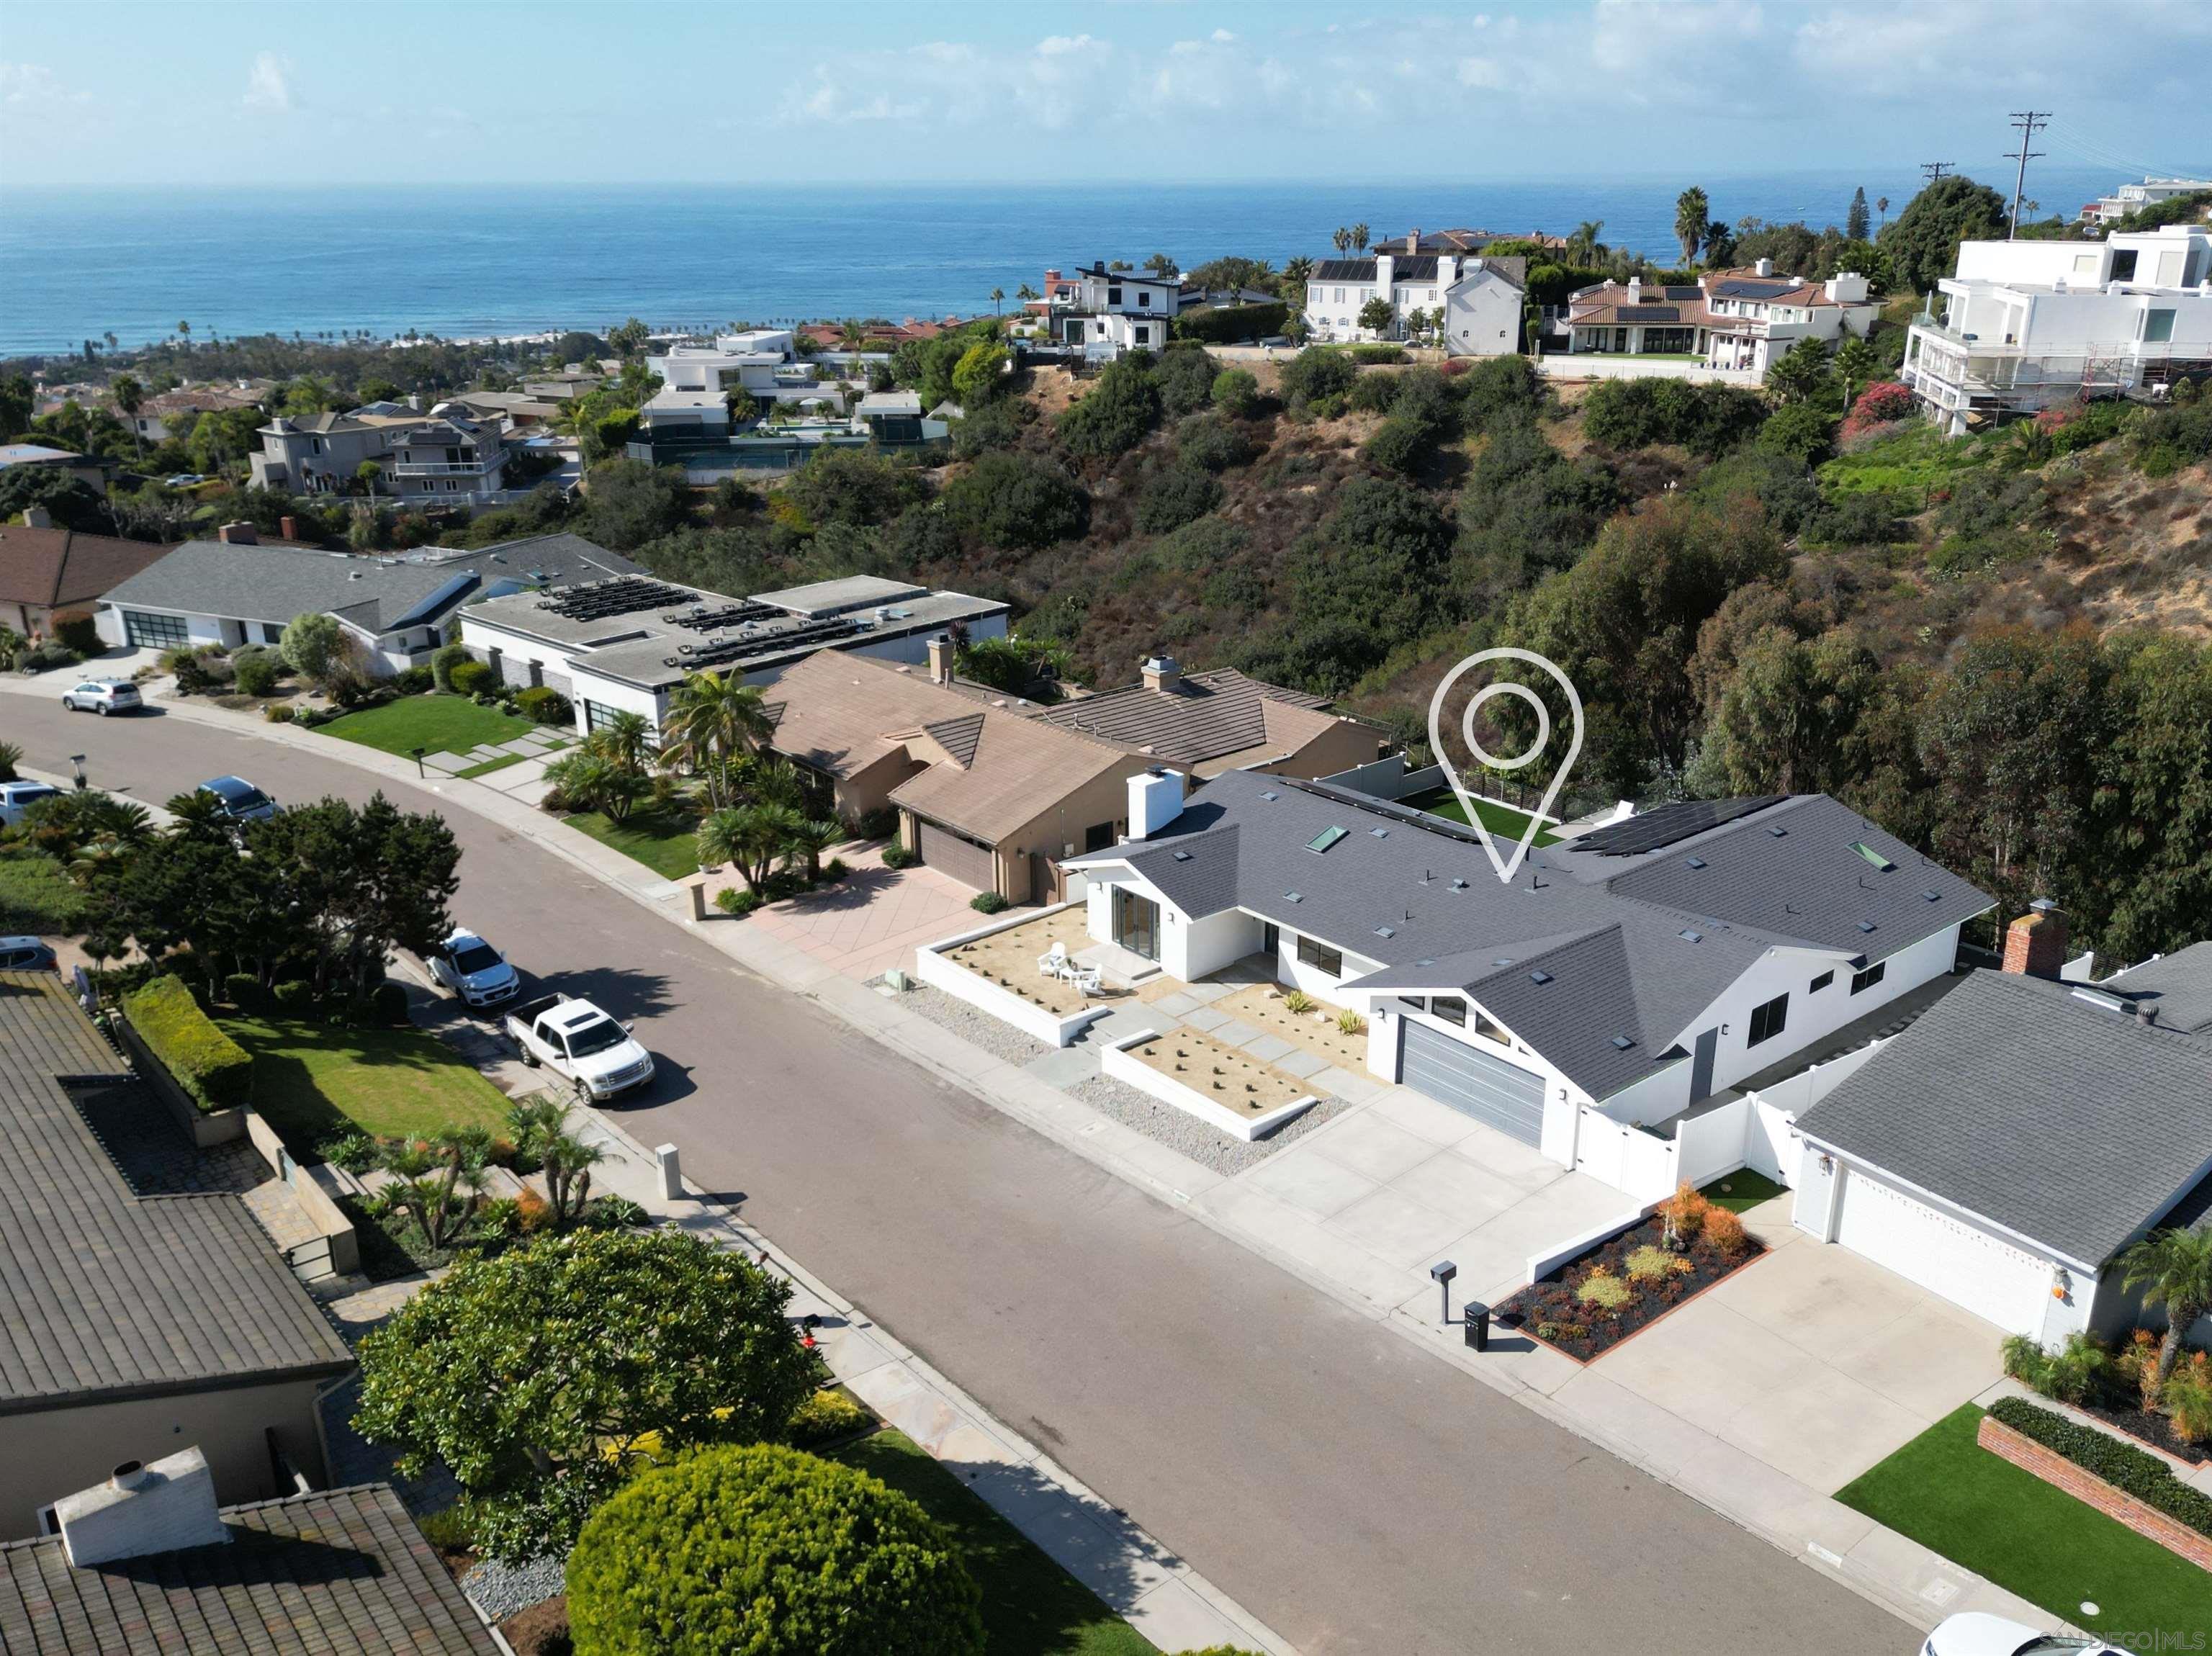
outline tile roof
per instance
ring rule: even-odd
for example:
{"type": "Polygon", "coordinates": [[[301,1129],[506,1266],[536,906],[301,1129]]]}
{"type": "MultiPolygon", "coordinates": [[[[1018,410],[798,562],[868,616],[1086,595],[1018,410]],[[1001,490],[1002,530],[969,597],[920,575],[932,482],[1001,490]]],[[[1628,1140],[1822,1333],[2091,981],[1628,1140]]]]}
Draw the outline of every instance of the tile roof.
{"type": "Polygon", "coordinates": [[[1339,722],[1326,711],[1329,700],[1251,679],[1232,668],[1185,675],[1165,688],[1152,690],[1141,682],[1042,708],[1033,718],[1138,749],[1170,764],[1191,765],[1279,743],[1281,753],[1294,751],[1339,722]]]}
{"type": "Polygon", "coordinates": [[[352,1367],[351,1355],[238,1198],[227,1194],[138,1198],[131,1191],[71,1100],[60,1078],[123,1077],[128,1068],[76,1007],[53,974],[0,972],[0,1414],[109,1398],[189,1392],[253,1379],[337,1374],[352,1367]]]}
{"type": "Polygon", "coordinates": [[[112,587],[160,560],[171,548],[158,543],[80,533],[63,528],[34,528],[18,523],[0,525],[0,602],[57,608],[94,602],[112,587]]]}
{"type": "Polygon", "coordinates": [[[2212,1032],[2212,941],[2200,941],[2175,952],[2128,968],[2104,980],[2099,986],[2128,999],[2144,1010],[2154,1010],[2159,1026],[2199,1033],[2212,1032]]]}
{"type": "Polygon", "coordinates": [[[1799,1119],[1799,1131],[2092,1267],[2101,1265],[2195,1184],[2212,1160],[2212,1039],[2143,1026],[2136,1016],[2094,1004],[2069,985],[1979,969],[1799,1119]]]}
{"type": "Polygon", "coordinates": [[[0,1649],[28,1656],[117,1656],[117,1653],[159,1651],[166,1656],[331,1656],[331,1652],[376,1650],[410,1656],[491,1656],[501,1648],[387,1484],[357,1486],[223,1508],[231,1542],[73,1568],[58,1536],[0,1544],[0,1649]]]}
{"type": "Polygon", "coordinates": [[[1069,859],[1073,867],[1126,861],[1194,917],[1237,907],[1357,954],[1382,967],[1348,987],[1465,991],[1484,1004],[1594,1096],[1601,1098],[1676,1059],[1669,1051],[1693,1019],[1772,947],[1803,947],[1847,960],[1898,950],[1988,907],[1990,900],[1944,870],[1934,869],[1825,795],[1784,798],[1643,855],[1577,854],[1574,840],[1529,852],[1511,885],[1502,884],[1473,833],[1316,783],[1231,770],[1193,793],[1179,816],[1148,840],[1069,859]],[[1895,864],[1885,877],[1850,847],[1855,840],[1876,846],[1895,864]],[[1331,827],[1350,830],[1322,853],[1310,844],[1331,827]],[[1877,931],[1861,933],[1856,922],[1870,916],[1877,931]]]}

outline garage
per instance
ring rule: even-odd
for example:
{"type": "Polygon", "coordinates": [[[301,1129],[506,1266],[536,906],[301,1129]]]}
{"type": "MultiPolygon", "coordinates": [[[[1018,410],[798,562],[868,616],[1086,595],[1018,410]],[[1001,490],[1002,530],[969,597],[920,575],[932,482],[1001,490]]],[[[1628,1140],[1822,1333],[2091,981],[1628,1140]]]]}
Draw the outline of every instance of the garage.
{"type": "Polygon", "coordinates": [[[997,889],[994,852],[936,823],[917,817],[917,850],[921,862],[980,891],[997,889]]]}
{"type": "Polygon", "coordinates": [[[2011,1332],[2037,1334],[2042,1328],[2051,1279],[2051,1265],[1969,1222],[1952,1216],[1853,1167],[1844,1175],[1836,1238],[1840,1244],[2011,1332]]]}
{"type": "Polygon", "coordinates": [[[1544,1082],[1542,1077],[1484,1052],[1429,1025],[1401,1016],[1400,1078],[1403,1083],[1530,1146],[1540,1145],[1544,1116],[1544,1082]]]}

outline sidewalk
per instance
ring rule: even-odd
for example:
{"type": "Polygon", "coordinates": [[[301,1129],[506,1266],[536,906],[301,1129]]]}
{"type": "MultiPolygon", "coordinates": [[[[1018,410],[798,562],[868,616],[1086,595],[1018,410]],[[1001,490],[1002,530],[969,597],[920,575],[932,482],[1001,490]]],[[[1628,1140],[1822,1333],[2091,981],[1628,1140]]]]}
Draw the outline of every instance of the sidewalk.
{"type": "MultiPolygon", "coordinates": [[[[1758,1456],[1544,1347],[1479,1356],[1463,1348],[1457,1326],[1439,1326],[1430,1290],[1407,1293],[1402,1271],[1378,1274],[1364,1249],[1332,1244],[1310,1225],[1281,1226],[1256,1192],[1225,1191],[1214,1202],[1200,1199],[1231,1181],[1198,1162],[1097,1112],[1041,1079],[988,1054],[768,927],[719,916],[693,923],[685,889],[528,805],[474,781],[417,782],[411,762],[332,738],[161,697],[169,713],[301,747],[436,792],[569,861],[689,931],[759,977],[815,1000],[859,1030],[1081,1156],[1164,1200],[1346,1306],[1665,1483],[1924,1630],[1960,1611],[1981,1610],[2041,1627],[2048,1614],[1850,1509],[1758,1456]]],[[[1171,1623],[1146,1635],[1167,1650],[1222,1641],[1288,1649],[1111,1513],[1110,1508],[827,1290],[780,1259],[776,1264],[842,1319],[824,1350],[861,1340],[831,1366],[860,1396],[966,1475],[992,1504],[1090,1585],[1102,1578],[1076,1567],[1105,1534],[1121,1559],[1133,1547],[1151,1563],[1135,1578],[1139,1604],[1173,1586],[1182,1590],[1160,1598],[1163,1615],[1199,1606],[1248,1630],[1186,1638],[1171,1623]],[[1026,1468],[1053,1482],[1043,1507],[1006,1476],[1026,1468]],[[1009,1458],[984,1457],[969,1471],[963,1458],[992,1446],[1009,1458]],[[1072,1500],[1073,1532],[1049,1505],[1072,1500]]],[[[743,1224],[699,1203],[660,1204],[652,1156],[602,1120],[654,1186],[653,1210],[742,1246],[763,1247],[743,1224]]],[[[1137,1610],[1101,1593],[1142,1629],[1137,1610]]]]}

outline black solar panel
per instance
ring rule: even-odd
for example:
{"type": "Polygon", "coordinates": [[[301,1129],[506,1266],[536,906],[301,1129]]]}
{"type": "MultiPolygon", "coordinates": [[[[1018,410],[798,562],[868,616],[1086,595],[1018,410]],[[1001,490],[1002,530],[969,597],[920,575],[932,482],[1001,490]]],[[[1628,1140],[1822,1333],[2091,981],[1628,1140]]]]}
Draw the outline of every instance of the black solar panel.
{"type": "Polygon", "coordinates": [[[1617,319],[1625,323],[1678,323],[1680,318],[1679,307],[1672,305],[1625,306],[1617,312],[1617,319]]]}
{"type": "Polygon", "coordinates": [[[720,607],[702,606],[688,611],[663,614],[662,622],[702,632],[712,631],[785,613],[772,606],[747,600],[720,607]]]}
{"type": "Polygon", "coordinates": [[[850,619],[833,619],[805,623],[797,627],[731,634],[693,646],[679,646],[679,653],[663,658],[666,666],[695,669],[741,661],[793,648],[830,643],[866,631],[862,623],[850,619]]]}
{"type": "Polygon", "coordinates": [[[1798,284],[1789,282],[1754,282],[1740,280],[1720,282],[1713,290],[1717,296],[1762,300],[1771,299],[1793,292],[1798,284]]]}
{"type": "Polygon", "coordinates": [[[1765,796],[1744,798],[1682,802],[1668,805],[1589,832],[1566,841],[1566,849],[1608,856],[1633,856],[1659,849],[1782,802],[1787,796],[1765,796]]]}
{"type": "Polygon", "coordinates": [[[622,575],[605,580],[580,584],[538,601],[538,607],[569,619],[587,621],[690,602],[692,595],[685,589],[641,577],[622,575]]]}

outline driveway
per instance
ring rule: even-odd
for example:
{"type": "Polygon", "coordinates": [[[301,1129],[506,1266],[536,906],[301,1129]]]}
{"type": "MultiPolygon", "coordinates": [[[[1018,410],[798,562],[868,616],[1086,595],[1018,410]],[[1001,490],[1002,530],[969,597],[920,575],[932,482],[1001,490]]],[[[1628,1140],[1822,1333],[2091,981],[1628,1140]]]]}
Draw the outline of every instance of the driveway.
{"type": "MultiPolygon", "coordinates": [[[[920,865],[900,870],[883,866],[880,847],[863,850],[848,844],[830,853],[845,859],[852,871],[845,881],[757,910],[748,923],[842,974],[866,981],[896,966],[912,968],[915,948],[988,923],[970,905],[976,891],[934,869],[920,865]]],[[[737,882],[726,870],[700,876],[714,890],[737,882]]]]}

